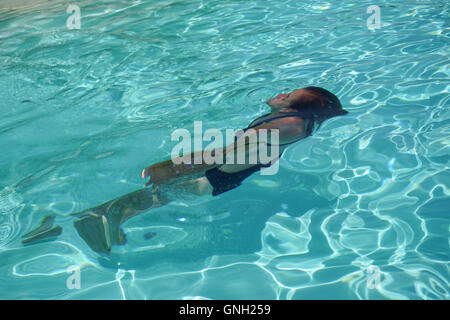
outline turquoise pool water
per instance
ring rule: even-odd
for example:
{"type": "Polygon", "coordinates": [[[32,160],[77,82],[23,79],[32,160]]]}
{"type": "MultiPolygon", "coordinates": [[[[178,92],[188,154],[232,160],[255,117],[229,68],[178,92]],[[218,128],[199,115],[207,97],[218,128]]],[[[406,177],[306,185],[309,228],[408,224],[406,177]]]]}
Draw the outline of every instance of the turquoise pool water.
{"type": "Polygon", "coordinates": [[[73,1],[80,9],[81,29],[68,29],[67,1],[5,1],[0,4],[0,273],[1,299],[449,299],[449,290],[449,88],[448,1],[334,1],[197,1],[73,1]],[[269,110],[264,101],[277,93],[309,85],[323,86],[338,96],[351,115],[327,121],[316,135],[293,145],[282,156],[279,173],[273,176],[252,175],[241,187],[214,198],[203,197],[193,202],[179,201],[131,219],[123,226],[129,241],[124,247],[115,246],[109,259],[96,254],[77,236],[70,215],[142,187],[141,171],[145,166],[168,159],[175,143],[169,137],[176,128],[193,129],[193,120],[203,120],[204,128],[243,128],[253,119],[269,110]],[[65,232],[56,240],[23,247],[20,237],[37,225],[45,215],[53,213],[65,232]],[[366,22],[371,15],[366,10],[371,4],[380,6],[381,28],[369,29],[366,22]],[[69,267],[79,267],[81,289],[68,289],[69,267]],[[146,240],[150,231],[156,235],[146,240]]]}

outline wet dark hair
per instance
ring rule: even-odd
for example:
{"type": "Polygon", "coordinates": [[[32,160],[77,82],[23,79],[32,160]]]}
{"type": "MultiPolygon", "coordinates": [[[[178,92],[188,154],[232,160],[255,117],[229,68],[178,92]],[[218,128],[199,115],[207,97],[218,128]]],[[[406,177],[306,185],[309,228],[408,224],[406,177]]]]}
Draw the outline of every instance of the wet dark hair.
{"type": "Polygon", "coordinates": [[[305,132],[307,136],[311,135],[316,122],[318,125],[317,130],[325,120],[338,116],[345,115],[349,112],[342,109],[342,106],[339,100],[334,94],[323,88],[311,86],[302,89],[309,92],[303,95],[289,107],[295,109],[302,114],[302,118],[313,120],[308,122],[305,132]]]}

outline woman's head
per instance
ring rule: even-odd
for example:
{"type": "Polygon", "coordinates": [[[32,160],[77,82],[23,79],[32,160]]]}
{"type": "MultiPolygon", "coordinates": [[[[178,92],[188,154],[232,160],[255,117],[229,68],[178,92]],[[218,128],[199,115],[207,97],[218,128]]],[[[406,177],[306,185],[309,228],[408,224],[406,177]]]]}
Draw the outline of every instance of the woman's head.
{"type": "Polygon", "coordinates": [[[344,115],[348,113],[348,112],[342,109],[342,106],[338,98],[333,94],[327,90],[319,87],[313,87],[313,86],[295,90],[287,94],[280,94],[266,102],[274,109],[282,109],[284,108],[295,109],[299,111],[309,111],[320,114],[329,113],[330,116],[344,115]]]}
{"type": "MultiPolygon", "coordinates": [[[[276,97],[267,101],[273,110],[289,109],[291,111],[297,111],[302,114],[302,118],[315,120],[309,124],[312,126],[313,122],[317,122],[319,126],[326,120],[338,116],[347,114],[348,112],[342,109],[342,106],[338,98],[333,94],[325,89],[313,86],[295,90],[288,94],[280,94],[276,97]]],[[[312,127],[308,130],[308,131],[312,131],[312,127]]]]}

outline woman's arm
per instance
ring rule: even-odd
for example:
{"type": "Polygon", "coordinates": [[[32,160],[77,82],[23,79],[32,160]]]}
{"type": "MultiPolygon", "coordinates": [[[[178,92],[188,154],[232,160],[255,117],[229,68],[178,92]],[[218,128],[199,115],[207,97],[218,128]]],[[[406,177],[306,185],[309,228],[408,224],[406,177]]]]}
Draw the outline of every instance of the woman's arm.
{"type": "Polygon", "coordinates": [[[295,116],[291,118],[285,118],[273,121],[248,130],[245,134],[240,136],[236,141],[224,148],[220,148],[210,151],[202,151],[196,152],[169,160],[147,167],[142,172],[140,177],[145,178],[151,177],[145,185],[166,183],[179,178],[196,174],[223,165],[226,161],[226,155],[233,155],[239,158],[243,156],[246,160],[251,152],[257,152],[258,144],[265,143],[269,141],[261,141],[260,136],[260,130],[278,130],[279,134],[279,140],[274,143],[269,138],[269,134],[266,140],[270,140],[273,145],[289,143],[290,141],[297,140],[300,136],[304,136],[304,121],[295,116]],[[220,155],[222,162],[213,163],[204,160],[207,158],[213,158],[218,151],[220,155]]]}
{"type": "Polygon", "coordinates": [[[219,165],[218,163],[211,163],[204,160],[208,156],[214,156],[217,152],[221,152],[222,148],[211,151],[202,151],[196,152],[149,166],[142,171],[141,176],[144,179],[150,176],[149,181],[144,185],[147,186],[153,183],[158,184],[167,183],[178,178],[191,175],[211,169],[219,165]]]}

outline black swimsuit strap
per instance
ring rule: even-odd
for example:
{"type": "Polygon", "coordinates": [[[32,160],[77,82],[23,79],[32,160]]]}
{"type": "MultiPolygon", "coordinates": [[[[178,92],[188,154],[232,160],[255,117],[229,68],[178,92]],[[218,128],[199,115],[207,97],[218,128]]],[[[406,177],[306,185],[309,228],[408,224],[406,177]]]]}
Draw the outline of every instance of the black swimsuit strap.
{"type": "MultiPolygon", "coordinates": [[[[263,115],[264,116],[259,117],[253,121],[251,123],[248,127],[243,130],[244,132],[247,130],[272,121],[278,119],[290,117],[296,117],[304,119],[301,112],[278,112],[276,113],[271,113],[263,115]]],[[[283,144],[279,144],[278,146],[284,146],[289,145],[302,139],[304,138],[300,138],[291,142],[283,144]]],[[[271,144],[267,143],[268,146],[271,146],[271,144]]]]}
{"type": "Polygon", "coordinates": [[[244,132],[248,129],[253,128],[262,124],[278,119],[290,117],[298,117],[303,119],[301,116],[303,115],[299,112],[280,112],[276,113],[272,113],[266,114],[252,121],[250,125],[246,128],[245,127],[244,132]]]}

